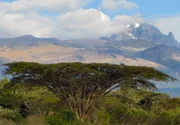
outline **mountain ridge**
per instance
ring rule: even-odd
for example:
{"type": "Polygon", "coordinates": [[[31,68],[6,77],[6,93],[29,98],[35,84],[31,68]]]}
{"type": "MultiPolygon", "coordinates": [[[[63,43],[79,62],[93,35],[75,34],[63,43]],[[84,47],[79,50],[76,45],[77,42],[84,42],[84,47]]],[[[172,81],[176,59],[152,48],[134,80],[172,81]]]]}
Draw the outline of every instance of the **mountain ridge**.
{"type": "Polygon", "coordinates": [[[125,32],[120,34],[116,33],[117,34],[113,34],[109,37],[102,37],[98,38],[101,39],[109,41],[119,40],[120,41],[125,41],[135,39],[148,41],[159,45],[164,44],[170,46],[175,46],[179,48],[180,48],[180,44],[175,38],[172,32],[170,31],[167,35],[162,33],[158,28],[151,24],[145,23],[141,23],[143,24],[139,24],[137,25],[139,26],[135,26],[138,24],[135,24],[127,25],[126,28],[125,32]]]}

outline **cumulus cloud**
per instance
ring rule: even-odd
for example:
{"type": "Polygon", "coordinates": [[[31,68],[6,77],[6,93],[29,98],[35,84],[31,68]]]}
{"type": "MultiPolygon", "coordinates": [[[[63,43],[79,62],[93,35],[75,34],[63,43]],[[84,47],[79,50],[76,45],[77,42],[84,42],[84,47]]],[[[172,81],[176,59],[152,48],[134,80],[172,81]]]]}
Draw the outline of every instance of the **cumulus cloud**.
{"type": "MultiPolygon", "coordinates": [[[[135,22],[139,22],[140,17],[123,15],[118,15],[113,19],[110,18],[110,16],[97,9],[83,9],[82,7],[92,0],[16,0],[11,2],[0,2],[0,37],[17,36],[27,34],[31,34],[37,37],[57,37],[63,39],[75,38],[90,37],[97,38],[103,36],[109,36],[114,33],[118,33],[122,32],[127,24],[130,24],[135,22]],[[49,15],[41,15],[43,11],[47,12],[48,11],[55,11],[60,14],[57,17],[49,15]]],[[[137,6],[135,3],[132,3],[125,0],[108,0],[103,0],[103,6],[109,1],[113,4],[114,3],[118,5],[114,8],[120,7],[123,8],[131,8],[137,6]]]]}
{"type": "Polygon", "coordinates": [[[126,0],[103,0],[102,3],[101,8],[110,10],[123,9],[127,9],[138,8],[138,5],[136,3],[130,2],[126,0]]]}
{"type": "Polygon", "coordinates": [[[127,24],[131,24],[135,22],[139,22],[139,24],[142,20],[143,19],[139,16],[135,16],[119,15],[112,19],[109,16],[102,12],[98,10],[94,9],[86,9],[88,10],[83,9],[79,9],[79,10],[69,12],[63,15],[60,15],[58,18],[58,34],[64,34],[61,37],[65,36],[69,38],[89,37],[93,37],[95,38],[103,36],[108,36],[114,33],[118,33],[124,31],[127,24]]]}
{"type": "Polygon", "coordinates": [[[56,11],[65,11],[74,10],[82,7],[90,0],[15,0],[17,1],[9,2],[0,2],[0,10],[3,11],[14,12],[31,11],[45,10],[56,11]]]}
{"type": "Polygon", "coordinates": [[[174,15],[176,16],[172,16],[157,18],[152,21],[152,23],[160,29],[163,33],[167,34],[170,32],[168,31],[173,31],[173,33],[176,39],[180,42],[180,37],[179,32],[180,34],[180,30],[179,26],[180,28],[180,22],[179,24],[180,20],[180,15],[174,15]]]}
{"type": "Polygon", "coordinates": [[[27,34],[31,34],[34,35],[38,37],[48,37],[50,36],[52,31],[53,31],[52,24],[53,24],[48,18],[40,16],[35,13],[24,14],[20,13],[0,13],[0,33],[1,37],[15,36],[27,34]]]}
{"type": "Polygon", "coordinates": [[[100,35],[110,34],[108,33],[113,31],[112,27],[112,22],[109,16],[100,11],[99,11],[95,9],[87,9],[89,10],[80,9],[78,10],[69,12],[63,15],[60,15],[58,18],[58,27],[60,27],[61,31],[61,32],[65,32],[62,34],[65,34],[71,38],[76,37],[97,37],[100,35]]]}
{"type": "Polygon", "coordinates": [[[135,16],[119,15],[112,19],[107,15],[101,11],[100,10],[92,9],[77,9],[79,10],[70,11],[64,14],[61,14],[55,18],[51,17],[42,16],[37,13],[25,13],[27,14],[21,13],[6,13],[0,12],[0,33],[1,37],[6,36],[17,36],[27,34],[31,34],[37,37],[57,37],[61,39],[79,38],[86,37],[97,38],[103,36],[109,36],[113,34],[114,33],[120,33],[125,30],[125,26],[128,24],[131,24],[135,22],[141,23],[142,19],[140,16],[135,16]]]}

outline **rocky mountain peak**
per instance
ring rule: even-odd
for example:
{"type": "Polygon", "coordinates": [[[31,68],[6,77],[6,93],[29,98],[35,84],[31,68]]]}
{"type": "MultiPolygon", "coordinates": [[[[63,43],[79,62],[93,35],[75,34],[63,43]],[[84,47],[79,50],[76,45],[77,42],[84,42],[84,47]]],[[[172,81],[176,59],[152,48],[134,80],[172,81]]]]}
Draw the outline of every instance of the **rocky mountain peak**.
{"type": "Polygon", "coordinates": [[[144,24],[140,25],[138,28],[134,28],[132,31],[132,34],[135,35],[133,36],[139,39],[141,39],[154,42],[155,40],[156,42],[156,38],[162,36],[162,34],[158,28],[150,24],[144,24]]]}
{"type": "Polygon", "coordinates": [[[170,46],[174,46],[180,48],[180,43],[177,42],[172,32],[169,32],[169,34],[164,34],[155,26],[151,24],[147,23],[141,23],[143,24],[136,23],[132,23],[134,24],[129,24],[125,26],[126,28],[126,30],[122,33],[116,33],[111,35],[111,37],[102,37],[101,39],[109,41],[114,41],[114,40],[118,41],[122,41],[137,40],[141,41],[141,40],[150,42],[155,45],[160,45],[164,44],[170,46]]]}
{"type": "Polygon", "coordinates": [[[172,32],[170,32],[169,31],[168,36],[171,40],[175,40],[175,38],[172,32]]]}

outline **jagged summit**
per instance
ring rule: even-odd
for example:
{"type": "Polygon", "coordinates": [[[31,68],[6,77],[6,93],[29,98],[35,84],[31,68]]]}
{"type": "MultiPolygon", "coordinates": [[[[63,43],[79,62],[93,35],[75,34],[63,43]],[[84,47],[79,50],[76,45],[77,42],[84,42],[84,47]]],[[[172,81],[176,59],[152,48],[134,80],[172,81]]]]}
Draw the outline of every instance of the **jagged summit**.
{"type": "Polygon", "coordinates": [[[172,40],[175,40],[175,38],[172,32],[171,31],[168,33],[168,37],[172,40]]]}
{"type": "Polygon", "coordinates": [[[112,35],[112,36],[108,38],[103,37],[104,40],[108,40],[109,42],[109,38],[111,40],[120,40],[125,41],[133,39],[138,40],[143,40],[152,42],[154,44],[159,44],[157,45],[164,44],[166,45],[180,47],[180,43],[178,43],[174,36],[172,32],[168,32],[170,33],[168,35],[164,34],[155,26],[151,24],[145,23],[140,24],[136,23],[132,24],[130,24],[126,25],[126,29],[125,32],[121,33],[117,33],[112,35]]]}

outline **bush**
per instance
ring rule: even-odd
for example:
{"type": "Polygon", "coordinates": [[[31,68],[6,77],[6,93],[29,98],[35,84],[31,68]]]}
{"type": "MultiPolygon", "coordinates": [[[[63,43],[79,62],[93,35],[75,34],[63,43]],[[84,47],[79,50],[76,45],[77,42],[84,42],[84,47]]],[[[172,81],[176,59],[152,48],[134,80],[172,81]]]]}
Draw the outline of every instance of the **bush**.
{"type": "Polygon", "coordinates": [[[134,109],[131,109],[128,111],[127,112],[124,116],[123,122],[127,123],[136,124],[142,123],[146,121],[148,117],[148,116],[147,112],[141,109],[137,109],[133,108],[134,109]]]}
{"type": "Polygon", "coordinates": [[[5,119],[6,118],[0,118],[0,125],[16,125],[16,123],[14,121],[5,119]]]}
{"type": "Polygon", "coordinates": [[[175,108],[177,109],[173,109],[165,112],[161,114],[161,117],[170,119],[173,124],[174,125],[180,125],[180,108],[175,108]]]}
{"type": "Polygon", "coordinates": [[[52,111],[54,107],[56,107],[59,102],[59,100],[55,95],[53,92],[49,91],[46,87],[42,86],[37,86],[39,85],[34,86],[27,84],[18,84],[11,85],[9,82],[8,86],[9,86],[8,88],[4,88],[1,90],[0,91],[0,106],[5,107],[3,108],[15,109],[19,108],[22,115],[25,117],[30,114],[32,115],[37,114],[43,115],[47,115],[52,111]]]}
{"type": "Polygon", "coordinates": [[[97,111],[96,114],[96,122],[94,122],[98,125],[109,125],[111,116],[107,111],[99,110],[101,111],[97,111]]]}
{"type": "Polygon", "coordinates": [[[70,110],[66,109],[63,109],[65,110],[61,110],[59,113],[52,115],[48,116],[47,118],[47,122],[51,125],[78,125],[79,123],[76,118],[76,116],[74,112],[70,110]]]}
{"type": "Polygon", "coordinates": [[[47,115],[52,111],[54,107],[56,107],[59,102],[59,100],[55,95],[55,94],[51,92],[45,87],[40,86],[39,88],[39,86],[35,86],[33,87],[24,88],[24,90],[20,90],[23,92],[21,92],[22,100],[27,103],[26,104],[29,110],[30,114],[34,114],[47,115]]]}
{"type": "Polygon", "coordinates": [[[0,117],[3,118],[10,120],[12,120],[16,122],[20,122],[24,119],[23,118],[17,110],[5,109],[1,107],[0,108],[0,117]]]}
{"type": "Polygon", "coordinates": [[[2,106],[4,108],[14,109],[19,107],[21,101],[19,100],[21,100],[19,95],[18,95],[12,91],[8,90],[4,90],[0,91],[0,106],[2,106]]]}

